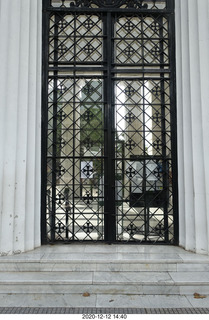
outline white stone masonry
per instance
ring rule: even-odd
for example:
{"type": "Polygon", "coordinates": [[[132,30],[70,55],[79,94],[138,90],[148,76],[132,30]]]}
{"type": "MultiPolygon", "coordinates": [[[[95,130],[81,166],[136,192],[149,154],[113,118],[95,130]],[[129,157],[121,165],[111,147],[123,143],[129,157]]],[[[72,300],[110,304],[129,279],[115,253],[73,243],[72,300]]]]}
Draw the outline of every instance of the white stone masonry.
{"type": "Polygon", "coordinates": [[[176,53],[177,75],[177,97],[178,153],[179,183],[179,214],[180,244],[187,249],[200,253],[209,253],[209,145],[209,45],[209,0],[176,0],[176,53]]]}
{"type": "Polygon", "coordinates": [[[0,121],[0,138],[1,142],[0,149],[0,251],[2,255],[31,250],[40,245],[40,164],[41,142],[41,24],[42,4],[42,0],[0,0],[0,42],[1,46],[0,55],[1,68],[0,85],[0,108],[1,112],[0,121]]]}
{"type": "MultiPolygon", "coordinates": [[[[1,65],[0,88],[0,245],[0,253],[4,255],[31,250],[40,245],[40,207],[41,185],[41,32],[42,0],[0,0],[0,59],[1,65]]],[[[177,99],[178,133],[179,203],[179,213],[180,245],[191,251],[209,254],[209,92],[209,0],[176,0],[176,52],[177,74],[177,99]]]]}

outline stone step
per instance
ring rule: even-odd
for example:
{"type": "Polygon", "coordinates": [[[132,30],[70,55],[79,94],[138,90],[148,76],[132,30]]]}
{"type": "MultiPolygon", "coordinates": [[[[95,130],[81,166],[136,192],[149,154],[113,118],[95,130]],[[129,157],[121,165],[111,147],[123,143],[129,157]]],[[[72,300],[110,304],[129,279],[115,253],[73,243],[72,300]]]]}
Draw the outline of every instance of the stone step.
{"type": "Polygon", "coordinates": [[[103,254],[78,253],[58,254],[53,253],[41,255],[37,254],[32,255],[28,254],[18,255],[0,258],[0,272],[10,271],[11,272],[54,272],[58,271],[63,272],[71,272],[75,271],[86,272],[152,272],[158,271],[177,272],[195,272],[205,272],[209,271],[209,257],[191,254],[186,254],[182,257],[178,254],[165,254],[119,253],[101,253],[103,254]]]}
{"type": "Polygon", "coordinates": [[[130,263],[122,262],[99,263],[74,261],[60,262],[41,262],[33,261],[35,262],[16,261],[18,262],[0,263],[0,272],[54,272],[58,271],[63,272],[74,272],[78,271],[83,272],[95,272],[93,271],[102,272],[154,272],[158,271],[177,272],[205,272],[209,271],[209,263],[190,263],[180,263],[176,262],[171,263],[165,262],[165,263],[137,262],[128,262],[130,263]]]}
{"type": "Polygon", "coordinates": [[[188,252],[178,247],[118,246],[89,246],[81,245],[79,246],[68,246],[64,247],[50,246],[42,247],[32,252],[10,256],[2,256],[0,259],[0,294],[55,294],[71,294],[82,295],[87,292],[91,295],[165,295],[194,294],[195,292],[206,295],[209,294],[209,257],[188,252]]]}
{"type": "Polygon", "coordinates": [[[0,272],[0,293],[10,294],[11,293],[44,293],[48,294],[53,293],[62,294],[82,294],[86,292],[93,294],[128,294],[137,295],[141,294],[145,295],[156,294],[174,294],[193,294],[196,292],[203,294],[209,294],[209,272],[122,272],[56,272],[0,272]]]}
{"type": "Polygon", "coordinates": [[[60,271],[76,271],[76,268],[81,271],[102,271],[114,269],[112,271],[140,271],[146,270],[151,271],[161,270],[164,271],[183,271],[196,269],[198,271],[209,271],[209,256],[199,255],[187,252],[177,247],[138,247],[128,246],[124,247],[118,246],[85,246],[59,247],[55,246],[55,248],[48,247],[44,247],[31,252],[9,256],[0,256],[0,271],[27,271],[28,267],[30,271],[56,271],[60,271]]]}

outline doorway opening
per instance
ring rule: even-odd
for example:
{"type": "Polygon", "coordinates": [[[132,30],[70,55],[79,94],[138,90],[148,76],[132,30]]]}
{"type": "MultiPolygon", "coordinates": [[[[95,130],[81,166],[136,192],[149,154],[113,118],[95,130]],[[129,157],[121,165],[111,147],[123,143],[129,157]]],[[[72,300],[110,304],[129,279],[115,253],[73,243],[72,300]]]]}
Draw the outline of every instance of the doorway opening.
{"type": "Polygon", "coordinates": [[[105,0],[78,1],[58,0],[43,1],[44,6],[43,15],[43,83],[42,166],[42,242],[102,241],[109,242],[166,243],[175,245],[178,240],[176,128],[175,85],[174,6],[173,1],[105,0]]]}

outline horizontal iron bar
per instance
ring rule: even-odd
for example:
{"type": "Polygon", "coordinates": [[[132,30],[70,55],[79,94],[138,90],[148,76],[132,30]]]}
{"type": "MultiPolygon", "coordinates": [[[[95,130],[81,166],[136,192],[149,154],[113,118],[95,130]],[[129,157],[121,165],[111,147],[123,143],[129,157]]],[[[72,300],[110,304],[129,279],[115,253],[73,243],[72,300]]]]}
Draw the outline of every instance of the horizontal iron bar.
{"type": "MultiPolygon", "coordinates": [[[[162,81],[167,82],[165,81],[170,81],[170,76],[169,78],[161,77],[163,78],[157,77],[145,77],[141,76],[131,77],[127,77],[121,76],[123,77],[112,77],[112,80],[115,80],[119,82],[120,81],[147,81],[147,80],[154,81],[162,81]]],[[[142,95],[141,95],[142,97],[144,96],[142,95]]],[[[161,92],[160,94],[162,94],[161,92]]]]}
{"type": "MultiPolygon", "coordinates": [[[[136,156],[136,158],[132,158],[128,157],[124,158],[124,157],[111,158],[112,161],[129,161],[146,160],[159,160],[168,161],[172,161],[172,158],[168,157],[163,157],[162,155],[156,156],[146,156],[141,155],[143,156],[136,156]]],[[[51,159],[70,160],[76,159],[78,160],[82,160],[80,161],[87,159],[85,160],[91,161],[96,159],[98,160],[102,160],[107,158],[107,156],[99,157],[75,157],[70,157],[66,156],[59,157],[47,156],[48,161],[49,160],[51,159]]],[[[132,155],[130,156],[134,156],[136,155],[132,155]]]]}
{"type": "Polygon", "coordinates": [[[160,106],[158,105],[162,106],[161,105],[165,106],[165,108],[169,107],[172,105],[169,103],[155,103],[144,102],[140,103],[121,103],[123,104],[119,103],[118,104],[116,103],[112,105],[118,106],[122,106],[120,105],[125,106],[123,105],[128,106],[134,106],[132,105],[139,107],[144,105],[145,106],[160,106]]]}
{"type": "MultiPolygon", "coordinates": [[[[171,73],[171,70],[169,69],[128,69],[118,69],[116,68],[111,70],[111,71],[113,74],[118,73],[118,74],[123,73],[131,74],[134,73],[152,73],[156,74],[158,73],[162,73],[166,74],[167,73],[171,73]]],[[[99,72],[106,71],[107,69],[106,67],[102,67],[98,68],[94,67],[49,67],[49,72],[52,71],[61,71],[63,72],[70,71],[74,72],[73,71],[93,72],[99,72]]],[[[130,67],[132,67],[132,65],[127,65],[130,67]]],[[[137,65],[136,65],[135,67],[141,67],[137,65]]],[[[56,77],[60,77],[58,76],[56,75],[56,77]]],[[[103,77],[105,76],[100,76],[103,77]]]]}
{"type": "MultiPolygon", "coordinates": [[[[163,158],[163,156],[155,156],[148,158],[150,157],[144,156],[145,157],[141,156],[139,156],[135,158],[124,158],[120,157],[116,158],[112,158],[113,161],[137,161],[141,160],[139,161],[150,160],[157,160],[168,161],[172,161],[172,158],[166,157],[163,158]]],[[[120,170],[115,171],[118,172],[120,172],[120,170]]]]}
{"type": "MultiPolygon", "coordinates": [[[[49,36],[49,41],[52,42],[52,40],[60,40],[65,39],[63,40],[72,39],[95,39],[99,39],[104,40],[102,39],[107,38],[107,35],[90,35],[92,36],[84,35],[62,35],[61,34],[57,35],[49,36]]],[[[148,37],[127,37],[126,36],[125,41],[129,40],[131,41],[135,40],[139,41],[141,40],[145,42],[151,41],[151,44],[153,44],[152,41],[157,41],[161,43],[161,44],[164,42],[169,41],[169,38],[163,37],[150,37],[146,36],[148,37]]],[[[111,40],[117,40],[121,42],[124,42],[124,38],[120,37],[111,37],[111,40]]],[[[146,48],[146,43],[142,44],[141,43],[141,47],[146,48]]],[[[56,26],[55,24],[54,26],[56,26]]]]}
{"type": "MultiPolygon", "coordinates": [[[[143,72],[149,72],[151,70],[156,71],[156,72],[160,70],[162,70],[162,72],[166,72],[167,70],[171,70],[169,69],[165,69],[161,67],[170,67],[170,65],[168,64],[160,64],[162,63],[154,64],[143,63],[139,64],[135,63],[136,64],[121,64],[123,63],[119,64],[115,63],[111,65],[115,68],[120,67],[129,67],[133,66],[140,67],[145,67],[141,70],[143,70],[143,72]],[[154,69],[150,69],[147,67],[160,67],[160,69],[152,68],[154,69]]],[[[117,70],[116,68],[115,70],[117,70]]],[[[125,70],[127,70],[126,68],[125,70]]]]}
{"type": "Polygon", "coordinates": [[[100,160],[107,158],[107,156],[87,156],[89,157],[81,156],[83,157],[79,156],[61,156],[57,157],[51,156],[47,156],[47,159],[65,159],[69,160],[72,159],[76,159],[85,160],[83,159],[89,160],[89,161],[93,159],[93,160],[95,159],[99,160],[97,159],[102,159],[100,160]]]}
{"type": "MultiPolygon", "coordinates": [[[[128,245],[133,245],[145,244],[148,246],[150,246],[154,244],[158,246],[162,245],[170,246],[174,244],[175,244],[175,242],[173,238],[167,241],[159,239],[157,240],[141,240],[132,238],[128,240],[123,240],[117,239],[113,241],[110,241],[102,239],[96,239],[98,240],[92,239],[85,239],[81,240],[77,238],[78,239],[63,239],[64,240],[56,239],[52,241],[50,239],[46,242],[48,243],[57,244],[62,243],[60,244],[66,243],[64,244],[83,243],[105,243],[112,244],[123,245],[128,243],[128,245]]],[[[186,313],[184,308],[181,313],[186,313]]],[[[101,308],[99,308],[99,312],[101,312],[101,308]]],[[[172,308],[172,312],[176,310],[172,308]]],[[[195,309],[189,309],[193,311],[195,309]]],[[[158,311],[162,309],[157,309],[158,311]]],[[[120,310],[121,313],[121,307],[119,310],[120,310]]],[[[62,310],[64,309],[66,308],[62,308],[62,310]]],[[[11,309],[14,310],[15,308],[11,309]]],[[[177,310],[176,312],[173,313],[177,313],[177,310]]],[[[46,308],[43,309],[46,310],[46,308]]],[[[55,309],[54,307],[53,310],[55,309]]],[[[85,310],[87,309],[86,307],[85,310]]],[[[115,312],[115,307],[114,310],[115,312]]],[[[179,312],[179,307],[178,310],[179,312]]]]}
{"type": "Polygon", "coordinates": [[[72,13],[76,13],[80,15],[82,13],[93,14],[98,15],[98,13],[106,13],[108,12],[113,13],[126,14],[137,14],[137,16],[146,14],[150,14],[158,16],[161,15],[165,16],[168,15],[173,14],[172,10],[165,9],[159,10],[161,9],[140,9],[130,8],[132,9],[126,8],[99,8],[69,7],[49,7],[45,10],[54,13],[65,13],[67,14],[72,13]]]}
{"type": "MultiPolygon", "coordinates": [[[[71,39],[99,39],[104,40],[102,39],[108,36],[104,35],[90,35],[92,36],[84,35],[77,35],[73,33],[72,35],[61,35],[63,34],[54,35],[50,36],[49,34],[49,41],[52,42],[52,40],[71,39]]],[[[162,40],[163,42],[164,38],[150,38],[152,40],[159,40],[157,41],[162,40]]],[[[53,27],[57,25],[56,24],[54,25],[53,26],[53,27]]],[[[164,39],[167,40],[167,38],[164,39]]],[[[149,38],[145,38],[148,39],[149,39],[149,38]]]]}
{"type": "MultiPolygon", "coordinates": [[[[125,133],[123,132],[130,133],[134,133],[138,134],[142,133],[164,133],[166,134],[171,133],[171,130],[154,130],[150,131],[146,130],[147,131],[140,130],[142,131],[130,130],[125,130],[127,131],[122,130],[119,130],[115,131],[110,131],[114,134],[115,133],[125,133]]],[[[77,133],[86,131],[85,130],[85,129],[80,130],[78,129],[62,129],[62,131],[73,132],[71,131],[76,131],[77,133]]],[[[102,132],[108,129],[104,128],[102,129],[92,129],[87,131],[95,132],[99,131],[102,132]]],[[[47,129],[49,133],[55,132],[58,129],[52,130],[54,129],[47,129]]],[[[124,142],[126,141],[121,140],[119,141],[115,141],[115,143],[119,143],[124,142]]],[[[71,140],[67,141],[65,142],[67,143],[71,141],[71,140]]],[[[60,142],[58,141],[57,141],[58,144],[60,142]]],[[[147,140],[145,139],[143,138],[143,140],[147,140]]],[[[97,143],[97,141],[94,142],[97,143]]],[[[129,138],[131,138],[130,136],[129,138]]],[[[159,140],[161,140],[160,138],[159,140]]],[[[56,141],[55,143],[56,145],[56,141]]]]}
{"type": "MultiPolygon", "coordinates": [[[[160,37],[145,37],[141,36],[143,37],[127,37],[126,36],[125,41],[130,40],[134,40],[138,42],[141,40],[146,41],[151,40],[151,44],[153,44],[152,41],[159,41],[162,45],[162,43],[170,40],[169,38],[163,37],[158,36],[160,37]]],[[[115,40],[117,40],[121,42],[124,42],[124,38],[122,37],[113,37],[110,39],[115,40]]],[[[141,43],[141,47],[145,48],[146,47],[145,45],[146,43],[142,44],[141,43]]],[[[119,29],[122,29],[122,25],[121,28],[119,29]]],[[[69,37],[64,37],[67,38],[69,37]]],[[[93,38],[92,36],[91,38],[93,38]]],[[[164,52],[163,54],[165,54],[164,52]]]]}
{"type": "Polygon", "coordinates": [[[64,61],[54,60],[50,60],[49,63],[49,65],[53,64],[57,64],[58,63],[61,65],[73,65],[73,67],[75,63],[78,65],[90,65],[88,66],[97,65],[101,65],[103,62],[103,60],[99,61],[90,61],[92,62],[85,61],[87,62],[79,61],[78,62],[75,60],[70,61],[72,62],[68,61],[64,61]]]}
{"type": "MultiPolygon", "coordinates": [[[[107,61],[106,60],[87,62],[78,61],[76,60],[68,61],[50,60],[49,63],[49,65],[56,65],[57,68],[57,64],[62,66],[64,65],[71,66],[71,65],[75,68],[77,68],[83,66],[89,66],[96,65],[104,67],[107,63],[107,61]]],[[[148,63],[144,62],[146,63],[112,63],[111,65],[114,67],[129,67],[133,66],[142,67],[167,67],[171,66],[167,63],[148,63]]],[[[146,69],[149,70],[151,69],[146,69]]],[[[157,69],[152,69],[155,70],[157,69]]],[[[163,68],[162,70],[164,70],[163,68]]]]}
{"type": "Polygon", "coordinates": [[[98,67],[85,67],[87,68],[81,67],[49,67],[49,71],[76,71],[74,72],[79,71],[93,71],[91,72],[100,71],[105,71],[108,69],[104,67],[96,68],[98,67]]]}
{"type": "MultiPolygon", "coordinates": [[[[118,80],[123,81],[123,80],[142,81],[146,80],[165,81],[165,82],[170,80],[170,77],[165,78],[165,76],[159,77],[148,77],[137,75],[134,77],[127,77],[121,76],[123,77],[118,77],[116,76],[112,77],[112,80],[118,80]]],[[[79,79],[103,79],[107,78],[105,76],[89,75],[76,75],[72,76],[66,75],[49,75],[48,78],[51,79],[74,79],[72,80],[79,79]]],[[[142,73],[141,71],[140,73],[142,73]]]]}
{"type": "MultiPolygon", "coordinates": [[[[48,76],[49,78],[66,79],[64,78],[74,79],[72,80],[79,78],[77,79],[84,78],[100,79],[104,79],[105,77],[104,75],[92,74],[94,75],[90,74],[78,74],[66,75],[60,74],[62,75],[56,74],[49,74],[48,76]]],[[[81,70],[79,71],[83,71],[85,70],[81,70]]]]}
{"type": "MultiPolygon", "coordinates": [[[[162,133],[166,134],[167,133],[171,133],[171,131],[169,130],[147,130],[143,129],[145,130],[118,130],[114,131],[113,129],[112,133],[132,133],[141,134],[145,133],[145,134],[151,133],[155,134],[153,133],[162,133]]],[[[126,141],[118,140],[120,141],[116,141],[115,143],[120,142],[118,143],[123,142],[124,142],[126,141]]],[[[159,137],[158,137],[160,141],[163,140],[159,137]]],[[[126,126],[131,126],[131,124],[130,124],[126,126]]],[[[148,140],[144,138],[143,138],[143,140],[148,140]]],[[[143,114],[145,113],[143,112],[142,112],[143,114]]],[[[125,120],[125,118],[122,119],[125,120]]],[[[126,121],[128,122],[127,119],[126,121]]],[[[151,117],[150,119],[152,119],[151,117]]],[[[129,138],[131,138],[130,136],[129,138]]],[[[128,135],[127,136],[128,138],[128,135]]]]}

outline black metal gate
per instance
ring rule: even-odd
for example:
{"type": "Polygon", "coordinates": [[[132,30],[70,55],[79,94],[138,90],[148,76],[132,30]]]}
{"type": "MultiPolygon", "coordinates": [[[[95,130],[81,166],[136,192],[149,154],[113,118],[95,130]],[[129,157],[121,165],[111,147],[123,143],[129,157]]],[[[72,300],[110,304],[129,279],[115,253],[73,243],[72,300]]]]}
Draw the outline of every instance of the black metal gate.
{"type": "Polygon", "coordinates": [[[175,95],[174,13],[173,0],[77,0],[73,1],[63,0],[43,0],[43,123],[42,128],[43,136],[42,147],[42,242],[69,241],[85,241],[177,243],[178,237],[177,208],[176,126],[175,95]]]}

